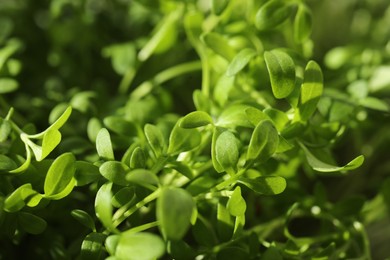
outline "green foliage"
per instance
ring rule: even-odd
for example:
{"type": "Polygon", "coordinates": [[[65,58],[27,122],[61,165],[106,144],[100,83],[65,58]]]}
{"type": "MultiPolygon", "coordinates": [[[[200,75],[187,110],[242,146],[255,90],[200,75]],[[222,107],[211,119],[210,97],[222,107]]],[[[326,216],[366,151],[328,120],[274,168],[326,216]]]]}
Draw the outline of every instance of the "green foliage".
{"type": "Polygon", "coordinates": [[[390,137],[390,81],[389,8],[386,0],[368,1],[353,0],[335,5],[332,1],[245,0],[89,1],[8,1],[0,1],[0,259],[248,259],[384,259],[390,256],[387,244],[390,208],[388,148],[390,137]]]}

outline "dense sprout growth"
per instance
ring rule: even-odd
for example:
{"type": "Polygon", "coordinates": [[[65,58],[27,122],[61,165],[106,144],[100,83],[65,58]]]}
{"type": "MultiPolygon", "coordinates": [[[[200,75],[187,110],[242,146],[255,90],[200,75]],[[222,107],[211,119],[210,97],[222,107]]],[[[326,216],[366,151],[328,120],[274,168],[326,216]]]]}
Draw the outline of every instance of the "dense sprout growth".
{"type": "Polygon", "coordinates": [[[262,0],[142,0],[82,0],[21,1],[3,0],[0,4],[0,259],[130,259],[139,260],[172,259],[383,259],[390,256],[386,243],[390,238],[390,167],[387,150],[390,143],[390,30],[390,8],[385,0],[348,1],[262,0]]]}

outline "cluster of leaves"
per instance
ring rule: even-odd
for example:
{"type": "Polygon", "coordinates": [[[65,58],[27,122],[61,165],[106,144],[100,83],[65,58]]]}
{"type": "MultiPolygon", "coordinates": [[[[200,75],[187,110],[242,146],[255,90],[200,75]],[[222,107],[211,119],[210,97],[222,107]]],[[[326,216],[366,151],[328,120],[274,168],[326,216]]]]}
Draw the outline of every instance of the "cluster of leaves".
{"type": "Polygon", "coordinates": [[[272,0],[154,1],[53,0],[48,4],[31,2],[4,1],[0,6],[5,18],[0,19],[0,258],[25,258],[32,255],[42,259],[129,259],[146,260],[161,259],[371,259],[369,226],[388,218],[390,181],[384,172],[390,169],[389,164],[367,168],[375,150],[385,149],[389,126],[376,118],[388,118],[389,68],[386,64],[390,59],[388,32],[380,30],[389,18],[389,11],[375,18],[373,4],[347,6],[354,18],[352,39],[359,43],[322,51],[316,49],[315,18],[326,20],[321,12],[313,13],[317,5],[303,1],[272,0]],[[371,187],[362,189],[366,176],[358,169],[374,169],[379,173],[371,187]],[[27,12],[35,25],[27,32],[13,18],[27,12]],[[42,42],[28,37],[30,30],[49,39],[42,54],[42,42]],[[378,125],[383,130],[375,139],[364,141],[378,125]],[[375,38],[370,47],[364,44],[367,38],[375,38]],[[44,85],[40,90],[31,90],[35,84],[44,85]],[[30,54],[36,48],[40,50],[37,56],[30,54]],[[364,175],[352,181],[351,175],[364,175]]]}

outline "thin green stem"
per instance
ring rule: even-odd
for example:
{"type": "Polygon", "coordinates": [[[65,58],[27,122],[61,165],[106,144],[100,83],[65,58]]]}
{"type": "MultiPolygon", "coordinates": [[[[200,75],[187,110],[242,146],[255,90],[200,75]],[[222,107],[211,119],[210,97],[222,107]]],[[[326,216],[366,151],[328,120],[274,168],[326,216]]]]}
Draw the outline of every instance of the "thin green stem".
{"type": "Polygon", "coordinates": [[[128,231],[125,232],[131,232],[136,233],[141,232],[148,229],[155,227],[159,225],[159,222],[157,221],[153,221],[155,222],[151,222],[143,225],[138,226],[128,230],[128,231]]]}
{"type": "Polygon", "coordinates": [[[162,84],[167,81],[182,75],[188,73],[202,69],[202,65],[200,61],[191,61],[174,66],[162,71],[156,75],[150,80],[146,81],[142,83],[131,93],[131,97],[136,100],[140,99],[146,95],[151,92],[154,86],[162,84]]]}
{"type": "Polygon", "coordinates": [[[128,91],[134,78],[136,74],[136,69],[132,68],[130,68],[125,74],[122,79],[119,86],[119,90],[118,88],[120,94],[126,94],[128,91]]]}
{"type": "Polygon", "coordinates": [[[159,195],[161,191],[161,188],[159,188],[153,192],[146,197],[135,205],[129,209],[124,212],[123,213],[122,215],[115,220],[113,222],[114,227],[116,227],[121,224],[124,220],[130,216],[138,210],[143,207],[148,203],[158,198],[159,195]]]}

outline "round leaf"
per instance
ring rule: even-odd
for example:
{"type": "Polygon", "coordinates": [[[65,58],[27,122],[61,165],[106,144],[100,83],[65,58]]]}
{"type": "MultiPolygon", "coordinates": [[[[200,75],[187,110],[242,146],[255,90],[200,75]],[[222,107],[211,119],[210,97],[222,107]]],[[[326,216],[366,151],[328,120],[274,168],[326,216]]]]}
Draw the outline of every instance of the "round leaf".
{"type": "Polygon", "coordinates": [[[271,84],[273,95],[278,99],[284,98],[288,96],[293,92],[295,85],[295,65],[293,60],[287,53],[277,50],[270,51],[266,51],[264,54],[266,64],[270,77],[271,84]]]}
{"type": "Polygon", "coordinates": [[[219,135],[216,141],[215,154],[216,152],[216,159],[218,162],[225,170],[229,168],[235,168],[237,164],[239,156],[239,152],[238,147],[237,145],[238,141],[234,135],[234,134],[229,131],[225,131],[219,135]]]}
{"type": "Polygon", "coordinates": [[[45,179],[44,186],[44,191],[45,197],[53,199],[60,199],[68,195],[72,190],[75,183],[74,174],[76,169],[75,166],[75,157],[70,153],[65,153],[58,157],[52,164],[49,169],[45,179]]]}
{"type": "Polygon", "coordinates": [[[19,212],[18,215],[18,223],[22,228],[22,229],[28,233],[37,235],[38,234],[42,233],[46,228],[47,224],[45,220],[37,216],[30,213],[24,212],[19,212]]]}
{"type": "Polygon", "coordinates": [[[236,217],[244,215],[246,210],[246,203],[241,194],[241,188],[238,186],[237,186],[234,191],[231,197],[228,201],[227,205],[227,209],[228,209],[231,215],[236,217]]]}
{"type": "Polygon", "coordinates": [[[254,191],[261,194],[266,195],[274,195],[282,193],[285,190],[286,186],[286,181],[283,177],[275,176],[262,176],[254,179],[242,178],[241,177],[238,181],[254,191]]]}
{"type": "Polygon", "coordinates": [[[201,111],[195,111],[186,115],[181,121],[179,126],[183,128],[195,128],[203,126],[210,124],[213,122],[211,117],[208,113],[201,111]]]}
{"type": "Polygon", "coordinates": [[[107,129],[103,128],[98,132],[98,134],[96,140],[96,148],[99,155],[101,157],[106,160],[114,160],[114,154],[112,145],[110,135],[107,129]]]}
{"type": "Polygon", "coordinates": [[[165,244],[163,240],[158,236],[154,234],[145,232],[139,233],[133,233],[128,231],[121,234],[115,251],[115,255],[118,259],[137,260],[152,260],[159,259],[165,252],[165,244]]]}
{"type": "Polygon", "coordinates": [[[257,125],[252,134],[247,153],[247,160],[254,160],[258,159],[263,162],[273,155],[277,149],[279,140],[278,133],[274,126],[270,120],[263,120],[257,125]]]}
{"type": "Polygon", "coordinates": [[[156,217],[160,224],[160,229],[161,231],[167,239],[180,240],[186,233],[190,225],[191,218],[195,205],[191,195],[186,191],[182,189],[178,188],[166,188],[162,190],[159,198],[157,200],[156,217]]]}
{"type": "Polygon", "coordinates": [[[303,83],[301,87],[301,93],[299,107],[300,116],[303,121],[308,120],[315,111],[317,106],[318,101],[319,101],[323,91],[323,77],[321,69],[317,63],[313,61],[309,61],[305,69],[304,75],[304,79],[303,83]]]}
{"type": "Polygon", "coordinates": [[[256,14],[255,22],[255,26],[260,30],[265,30],[274,29],[278,25],[285,21],[290,15],[292,10],[290,6],[280,0],[272,0],[263,5],[262,5],[256,14]]]}
{"type": "Polygon", "coordinates": [[[126,180],[126,175],[129,170],[130,170],[129,167],[122,163],[117,161],[109,161],[102,164],[99,169],[100,173],[108,180],[114,183],[120,185],[125,186],[129,183],[126,180]]]}
{"type": "Polygon", "coordinates": [[[250,61],[255,55],[256,57],[256,51],[252,49],[247,48],[242,50],[237,54],[229,65],[227,69],[226,74],[228,76],[233,76],[235,75],[243,69],[250,61]]]}

